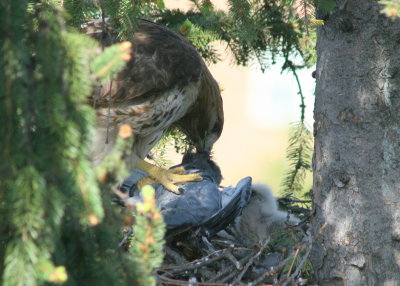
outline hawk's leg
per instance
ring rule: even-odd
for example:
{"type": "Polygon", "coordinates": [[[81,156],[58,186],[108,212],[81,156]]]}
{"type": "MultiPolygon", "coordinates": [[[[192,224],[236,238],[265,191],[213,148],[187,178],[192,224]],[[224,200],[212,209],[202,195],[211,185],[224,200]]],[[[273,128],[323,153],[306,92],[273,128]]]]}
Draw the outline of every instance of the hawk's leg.
{"type": "Polygon", "coordinates": [[[183,167],[179,167],[167,170],[147,162],[140,158],[135,167],[147,173],[150,177],[141,178],[137,183],[138,188],[141,189],[145,185],[156,183],[160,183],[161,184],[170,191],[176,194],[181,194],[180,187],[174,184],[196,181],[201,181],[202,177],[198,173],[188,174],[184,174],[185,170],[183,167]]]}

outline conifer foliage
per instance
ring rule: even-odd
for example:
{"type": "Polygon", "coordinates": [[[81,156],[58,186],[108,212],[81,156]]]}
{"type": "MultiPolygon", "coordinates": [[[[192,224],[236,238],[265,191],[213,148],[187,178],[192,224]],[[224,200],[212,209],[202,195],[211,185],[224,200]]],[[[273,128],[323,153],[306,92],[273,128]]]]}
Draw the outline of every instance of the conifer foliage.
{"type": "MultiPolygon", "coordinates": [[[[262,69],[274,62],[275,56],[282,56],[288,64],[292,55],[300,55],[305,60],[299,68],[312,64],[309,48],[301,44],[306,31],[301,22],[296,24],[296,16],[292,9],[294,1],[255,1],[229,0],[229,12],[216,11],[209,0],[192,0],[195,8],[186,12],[165,9],[163,0],[112,0],[94,1],[72,0],[1,0],[0,5],[0,284],[6,286],[29,286],[62,283],[68,285],[154,285],[153,271],[162,261],[164,225],[152,199],[153,193],[149,191],[142,206],[134,210],[121,210],[112,204],[112,190],[124,172],[114,166],[112,171],[101,169],[96,175],[89,160],[89,147],[95,111],[86,102],[96,83],[113,78],[130,58],[130,44],[123,40],[129,40],[134,32],[138,18],[145,18],[170,27],[189,39],[208,61],[215,62],[221,59],[212,44],[216,40],[225,42],[234,55],[237,64],[247,65],[252,59],[257,59],[262,69]],[[122,42],[106,48],[100,43],[80,32],[81,26],[94,19],[104,21],[106,17],[122,42]],[[134,235],[127,251],[118,246],[122,236],[121,229],[133,226],[134,235]],[[125,220],[134,213],[135,220],[125,220]]],[[[133,138],[122,136],[120,147],[127,148],[133,138]]]]}
{"type": "Polygon", "coordinates": [[[103,223],[97,227],[104,215],[99,189],[88,156],[90,136],[94,117],[92,108],[84,103],[91,92],[93,79],[105,77],[123,67],[125,48],[111,47],[102,54],[96,42],[86,36],[73,32],[65,25],[63,12],[57,1],[10,1],[0,2],[0,34],[2,40],[0,44],[0,136],[0,168],[1,172],[0,187],[0,276],[2,285],[42,285],[45,281],[58,283],[67,281],[68,285],[77,285],[89,279],[98,286],[97,280],[103,278],[105,285],[115,285],[125,276],[112,268],[110,262],[115,262],[114,267],[123,266],[114,249],[105,255],[117,239],[115,228],[106,228],[103,223]],[[78,284],[76,279],[83,279],[78,284]],[[75,268],[81,263],[81,268],[75,268]]]}
{"type": "Polygon", "coordinates": [[[41,281],[61,282],[66,279],[65,269],[53,264],[51,256],[55,249],[56,241],[64,211],[67,206],[74,209],[76,216],[89,223],[96,224],[104,215],[94,175],[90,170],[87,158],[89,127],[93,119],[93,115],[88,106],[81,104],[90,90],[89,72],[86,57],[80,57],[90,45],[85,46],[65,30],[60,8],[48,1],[29,3],[22,1],[2,1],[0,10],[2,43],[0,58],[0,71],[1,83],[0,94],[1,148],[1,159],[0,166],[2,177],[0,184],[1,193],[2,245],[1,257],[3,285],[36,285],[41,281]]]}

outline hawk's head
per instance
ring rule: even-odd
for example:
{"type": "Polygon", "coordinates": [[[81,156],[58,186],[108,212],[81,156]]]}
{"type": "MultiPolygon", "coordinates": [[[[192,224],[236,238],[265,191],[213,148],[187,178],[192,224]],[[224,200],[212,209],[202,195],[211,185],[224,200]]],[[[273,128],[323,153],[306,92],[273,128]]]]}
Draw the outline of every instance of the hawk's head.
{"type": "Polygon", "coordinates": [[[187,135],[187,136],[190,141],[196,148],[197,152],[210,152],[214,144],[220,136],[222,132],[224,123],[223,104],[218,84],[213,78],[205,65],[204,66],[204,70],[202,76],[202,80],[197,100],[186,115],[175,124],[187,135]]]}

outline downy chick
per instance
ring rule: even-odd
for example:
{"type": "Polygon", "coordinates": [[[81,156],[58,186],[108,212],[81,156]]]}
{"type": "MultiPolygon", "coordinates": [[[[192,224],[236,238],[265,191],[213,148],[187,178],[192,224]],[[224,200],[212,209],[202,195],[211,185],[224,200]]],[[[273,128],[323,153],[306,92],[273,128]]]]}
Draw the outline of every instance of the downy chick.
{"type": "Polygon", "coordinates": [[[243,210],[242,215],[235,220],[235,228],[239,235],[253,242],[258,242],[269,238],[273,233],[283,229],[288,226],[297,224],[300,220],[294,216],[289,214],[286,212],[278,210],[278,206],[276,198],[273,195],[271,189],[265,185],[259,184],[252,184],[252,195],[249,203],[243,210]]]}

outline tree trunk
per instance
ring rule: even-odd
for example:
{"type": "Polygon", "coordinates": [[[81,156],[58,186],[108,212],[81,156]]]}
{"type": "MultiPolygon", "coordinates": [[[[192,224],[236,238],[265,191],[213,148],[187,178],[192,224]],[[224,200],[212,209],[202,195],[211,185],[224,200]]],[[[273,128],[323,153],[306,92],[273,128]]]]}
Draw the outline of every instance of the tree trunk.
{"type": "Polygon", "coordinates": [[[314,173],[314,207],[315,211],[312,223],[314,242],[311,258],[314,266],[316,284],[325,286],[330,285],[400,285],[400,27],[399,22],[390,20],[380,14],[380,7],[375,0],[339,0],[337,9],[325,20],[325,25],[319,28],[317,51],[318,56],[314,130],[315,134],[314,173]]]}

